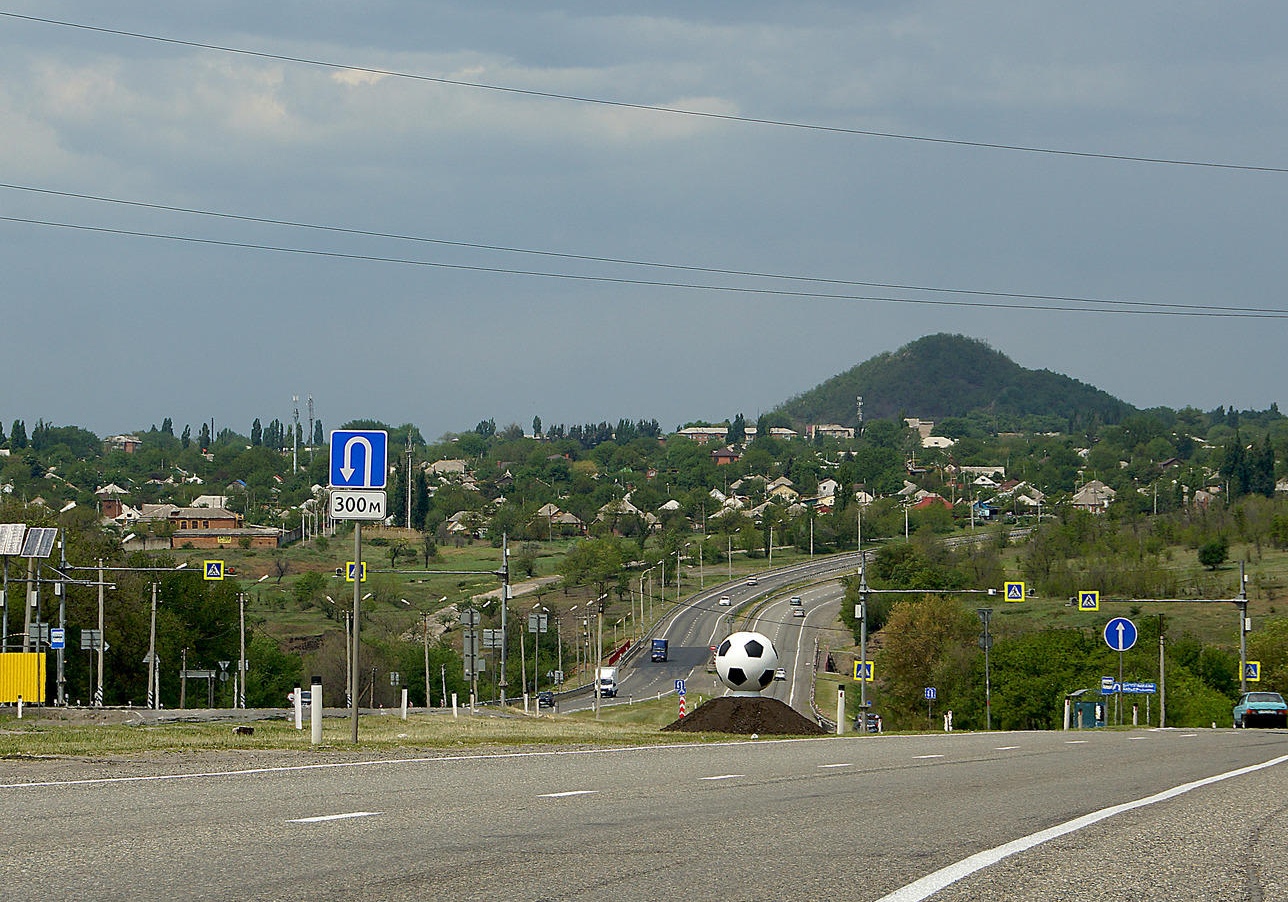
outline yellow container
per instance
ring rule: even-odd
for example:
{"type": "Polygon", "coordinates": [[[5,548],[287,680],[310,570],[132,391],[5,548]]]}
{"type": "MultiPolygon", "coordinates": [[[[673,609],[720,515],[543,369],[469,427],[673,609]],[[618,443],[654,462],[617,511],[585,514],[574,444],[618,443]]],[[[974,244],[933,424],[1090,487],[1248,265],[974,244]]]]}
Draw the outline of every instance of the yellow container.
{"type": "Polygon", "coordinates": [[[46,653],[0,653],[0,703],[15,704],[20,696],[25,703],[45,703],[46,669],[46,653]]]}

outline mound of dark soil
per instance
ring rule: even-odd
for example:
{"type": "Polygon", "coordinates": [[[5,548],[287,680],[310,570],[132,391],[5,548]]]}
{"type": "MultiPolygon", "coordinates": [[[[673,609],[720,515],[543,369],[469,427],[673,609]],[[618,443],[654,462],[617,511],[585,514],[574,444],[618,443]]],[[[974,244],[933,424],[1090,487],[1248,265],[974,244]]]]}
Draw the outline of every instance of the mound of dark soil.
{"type": "Polygon", "coordinates": [[[718,732],[745,735],[819,735],[828,732],[816,723],[777,699],[727,696],[713,699],[705,703],[686,716],[662,728],[666,731],[705,732],[718,732]]]}

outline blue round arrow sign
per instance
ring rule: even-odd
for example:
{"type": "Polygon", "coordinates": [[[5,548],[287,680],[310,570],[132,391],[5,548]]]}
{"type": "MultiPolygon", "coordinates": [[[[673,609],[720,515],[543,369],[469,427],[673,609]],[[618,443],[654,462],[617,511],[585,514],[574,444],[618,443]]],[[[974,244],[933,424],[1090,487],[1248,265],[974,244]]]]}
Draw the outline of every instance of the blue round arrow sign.
{"type": "Polygon", "coordinates": [[[1138,636],[1137,628],[1132,621],[1126,618],[1117,617],[1109,621],[1104,628],[1104,639],[1111,649],[1121,652],[1128,650],[1136,643],[1138,636]]]}

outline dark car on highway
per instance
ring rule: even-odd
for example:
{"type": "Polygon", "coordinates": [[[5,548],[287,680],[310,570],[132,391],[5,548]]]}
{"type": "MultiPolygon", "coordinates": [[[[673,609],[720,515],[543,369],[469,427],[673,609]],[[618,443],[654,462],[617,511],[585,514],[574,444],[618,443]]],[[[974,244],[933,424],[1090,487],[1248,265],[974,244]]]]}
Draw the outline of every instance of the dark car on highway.
{"type": "Polygon", "coordinates": [[[553,691],[542,691],[537,694],[537,701],[539,708],[555,708],[555,697],[553,691]]]}

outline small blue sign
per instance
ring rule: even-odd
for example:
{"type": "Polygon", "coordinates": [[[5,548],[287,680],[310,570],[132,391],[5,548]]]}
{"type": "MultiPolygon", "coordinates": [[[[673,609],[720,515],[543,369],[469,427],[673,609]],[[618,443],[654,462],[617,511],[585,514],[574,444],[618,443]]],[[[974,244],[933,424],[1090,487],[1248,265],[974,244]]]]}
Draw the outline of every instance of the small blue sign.
{"type": "Polygon", "coordinates": [[[1157,694],[1157,684],[1153,682],[1124,682],[1121,687],[1123,694],[1157,694]]]}
{"type": "Polygon", "coordinates": [[[675,689],[677,694],[682,695],[686,695],[686,685],[684,679],[677,679],[675,682],[675,689]]]}
{"type": "Polygon", "coordinates": [[[1109,620],[1104,629],[1104,639],[1111,649],[1123,652],[1133,647],[1138,637],[1137,629],[1133,622],[1126,618],[1119,617],[1109,620]]]}
{"type": "Polygon", "coordinates": [[[1007,601],[1012,602],[1019,602],[1024,600],[1025,596],[1025,586],[1023,582],[1015,581],[1009,581],[1005,583],[1005,596],[1007,601]]]}
{"type": "Polygon", "coordinates": [[[378,489],[386,487],[388,440],[387,432],[381,430],[336,430],[331,433],[330,456],[330,485],[334,488],[362,488],[378,489]]]}
{"type": "Polygon", "coordinates": [[[65,649],[65,628],[50,628],[50,648],[56,650],[65,649]]]}
{"type": "Polygon", "coordinates": [[[935,700],[937,696],[937,692],[935,687],[926,687],[924,691],[926,700],[935,700]]]}

